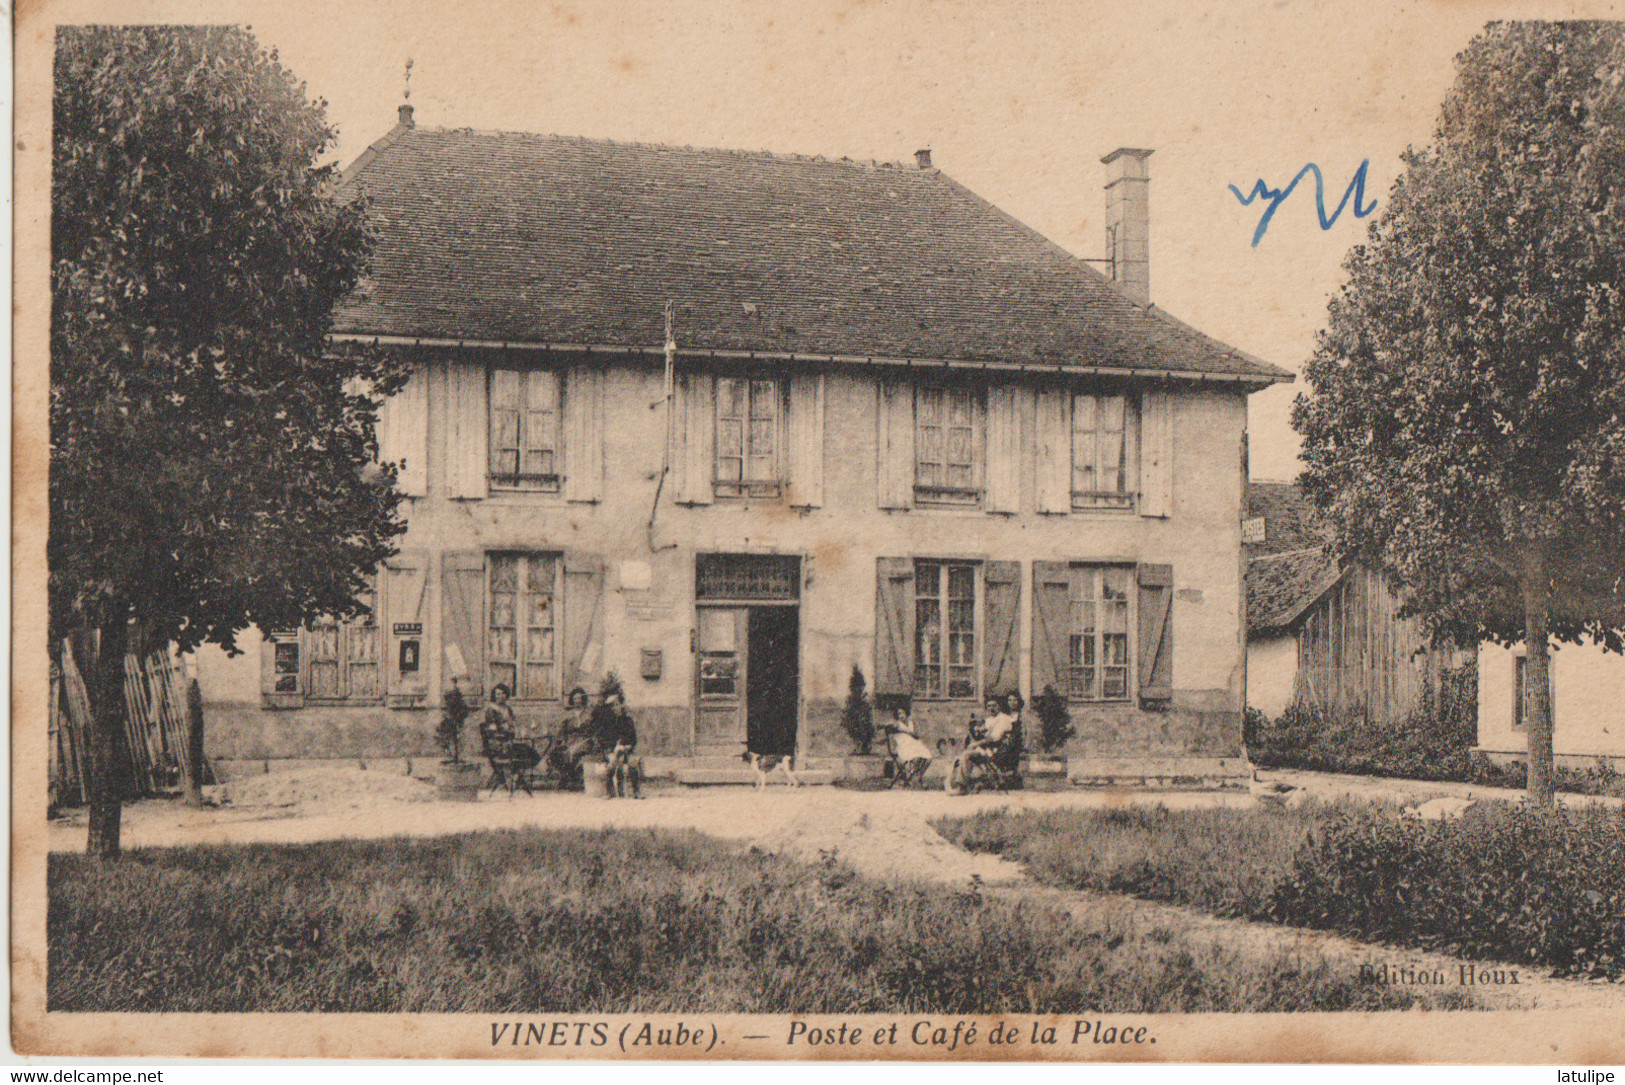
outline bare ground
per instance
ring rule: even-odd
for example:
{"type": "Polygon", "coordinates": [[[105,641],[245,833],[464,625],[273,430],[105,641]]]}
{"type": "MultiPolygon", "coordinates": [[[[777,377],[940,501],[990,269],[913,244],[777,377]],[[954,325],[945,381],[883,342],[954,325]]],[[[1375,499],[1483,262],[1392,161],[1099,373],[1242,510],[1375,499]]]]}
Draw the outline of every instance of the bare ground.
{"type": "MultiPolygon", "coordinates": [[[[1001,807],[1020,809],[1164,805],[1170,808],[1251,807],[1256,803],[1247,793],[1079,791],[953,797],[938,791],[855,791],[818,787],[659,789],[642,801],[612,801],[569,793],[483,795],[474,803],[443,801],[431,785],[393,772],[326,766],[248,778],[214,790],[220,806],[193,810],[171,800],[146,800],[126,806],[122,842],[129,848],[206,844],[299,843],[343,838],[424,837],[511,828],[687,828],[814,862],[832,855],[868,875],[960,884],[980,883],[1078,914],[1110,918],[1119,929],[1150,932],[1160,928],[1231,949],[1249,946],[1262,953],[1307,951],[1357,967],[1362,963],[1444,974],[1450,987],[1458,986],[1463,961],[1443,955],[1366,944],[1314,931],[1214,917],[1186,908],[1109,894],[1053,890],[1030,885],[1019,866],[994,856],[971,854],[954,847],[928,824],[932,818],[1001,807]]],[[[1625,1008],[1625,985],[1551,976],[1547,971],[1518,967],[1518,983],[1470,988],[1491,1008],[1625,1008]]],[[[1460,786],[1282,772],[1317,798],[1352,797],[1410,802],[1452,793],[1460,786]]],[[[84,810],[49,823],[51,850],[83,850],[86,837],[84,810]]],[[[1517,796],[1478,788],[1474,798],[1517,796]]]]}

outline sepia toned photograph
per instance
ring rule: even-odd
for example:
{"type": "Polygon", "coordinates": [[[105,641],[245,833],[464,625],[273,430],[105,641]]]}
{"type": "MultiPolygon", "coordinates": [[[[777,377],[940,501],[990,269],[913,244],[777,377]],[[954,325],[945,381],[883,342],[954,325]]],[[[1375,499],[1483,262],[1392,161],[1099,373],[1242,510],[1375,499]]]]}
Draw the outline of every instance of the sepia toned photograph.
{"type": "Polygon", "coordinates": [[[39,1056],[1202,1062],[1549,1063],[1580,1071],[1625,1063],[1625,30],[1609,5],[1221,5],[793,0],[780,4],[129,4],[38,0],[17,12],[12,895],[12,1047],[39,1056]]]}

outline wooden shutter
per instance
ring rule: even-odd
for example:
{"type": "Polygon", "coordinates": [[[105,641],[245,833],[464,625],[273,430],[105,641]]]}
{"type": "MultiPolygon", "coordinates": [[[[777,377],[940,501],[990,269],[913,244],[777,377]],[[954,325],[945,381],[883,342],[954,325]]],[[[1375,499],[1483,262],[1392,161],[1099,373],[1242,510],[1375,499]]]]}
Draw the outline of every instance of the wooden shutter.
{"type": "Polygon", "coordinates": [[[1140,470],[1141,488],[1140,509],[1142,516],[1164,518],[1171,514],[1173,498],[1173,447],[1172,402],[1170,395],[1164,391],[1145,392],[1141,398],[1141,465],[1140,470]]]}
{"type": "Polygon", "coordinates": [[[449,688],[452,676],[462,678],[461,687],[470,700],[484,696],[484,623],[485,557],[482,551],[447,551],[442,558],[442,617],[441,626],[444,685],[449,688]],[[458,656],[463,664],[463,674],[458,674],[458,656]]]}
{"type": "Polygon", "coordinates": [[[914,563],[912,558],[880,557],[877,561],[877,592],[874,690],[876,694],[910,694],[913,688],[914,674],[914,625],[915,611],[914,588],[914,563]]]}
{"type": "Polygon", "coordinates": [[[1070,597],[1071,567],[1068,563],[1034,561],[1033,566],[1034,597],[1033,604],[1032,692],[1036,698],[1050,685],[1065,697],[1069,689],[1070,644],[1071,628],[1070,597]]]}
{"type": "Polygon", "coordinates": [[[907,381],[883,380],[878,385],[877,418],[877,487],[879,508],[906,509],[912,507],[915,464],[913,385],[907,381]]]}
{"type": "Polygon", "coordinates": [[[1072,467],[1070,395],[1065,389],[1049,387],[1038,389],[1035,419],[1037,454],[1035,458],[1037,506],[1039,512],[1057,514],[1070,512],[1072,507],[1072,467]]]}
{"type": "Polygon", "coordinates": [[[427,595],[429,554],[421,551],[404,551],[389,560],[384,571],[381,602],[375,619],[382,633],[385,658],[385,693],[390,696],[414,696],[426,694],[428,687],[428,614],[427,595]],[[400,640],[415,638],[419,645],[418,670],[403,674],[400,670],[400,640]],[[395,626],[402,623],[418,625],[419,633],[396,636],[395,626]]]}
{"type": "Polygon", "coordinates": [[[678,447],[673,450],[673,465],[677,478],[675,501],[686,504],[709,504],[713,501],[714,479],[714,448],[715,432],[714,377],[709,373],[684,372],[676,376],[676,405],[680,410],[679,423],[673,430],[678,436],[678,447]]]}
{"type": "Polygon", "coordinates": [[[569,553],[565,555],[564,640],[564,655],[560,693],[564,698],[576,685],[595,693],[591,679],[603,665],[604,589],[604,562],[595,555],[569,553]]]}
{"type": "Polygon", "coordinates": [[[999,513],[1016,513],[1020,511],[1021,428],[1018,407],[1018,389],[1009,385],[994,385],[988,393],[987,440],[987,509],[999,513]]]}
{"type": "Polygon", "coordinates": [[[1138,610],[1139,693],[1141,701],[1167,701],[1172,698],[1173,686],[1171,607],[1173,592],[1173,570],[1171,565],[1140,564],[1137,578],[1139,587],[1138,610]]]}
{"type": "Polygon", "coordinates": [[[1019,687],[1019,645],[1018,623],[1020,600],[1020,563],[1012,561],[989,561],[984,564],[984,591],[985,613],[983,632],[984,661],[983,696],[1000,695],[1017,691],[1019,687]]]}
{"type": "Polygon", "coordinates": [[[449,496],[455,499],[478,499],[487,495],[489,421],[487,410],[487,377],[484,362],[455,361],[447,365],[447,479],[449,496]]]}
{"type": "Polygon", "coordinates": [[[411,362],[411,374],[405,384],[392,396],[385,400],[380,411],[378,426],[379,458],[381,462],[400,464],[396,485],[401,493],[413,497],[424,497],[427,492],[427,369],[419,363],[411,362]]]}
{"type": "Polygon", "coordinates": [[[825,378],[821,373],[793,376],[789,383],[789,406],[788,419],[789,441],[789,476],[788,503],[793,506],[818,507],[824,503],[824,462],[825,378]]]}
{"type": "Polygon", "coordinates": [[[596,365],[574,366],[566,372],[564,392],[565,432],[564,438],[565,494],[569,501],[596,502],[602,499],[603,473],[603,394],[604,368],[596,365]]]}

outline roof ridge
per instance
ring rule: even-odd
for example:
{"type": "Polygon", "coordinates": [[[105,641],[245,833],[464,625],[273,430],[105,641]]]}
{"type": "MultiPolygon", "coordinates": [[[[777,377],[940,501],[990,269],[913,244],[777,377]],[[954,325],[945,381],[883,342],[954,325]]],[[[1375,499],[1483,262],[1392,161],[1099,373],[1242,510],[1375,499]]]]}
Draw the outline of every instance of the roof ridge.
{"type": "Polygon", "coordinates": [[[576,142],[650,150],[685,151],[700,154],[724,154],[744,157],[791,162],[813,162],[851,166],[871,171],[892,170],[902,173],[928,175],[939,173],[937,168],[922,170],[903,161],[884,161],[877,159],[857,159],[849,156],[831,157],[826,155],[720,146],[700,146],[639,140],[627,140],[593,136],[530,132],[511,129],[483,129],[465,126],[460,127],[415,125],[410,130],[422,133],[463,134],[472,136],[512,138],[535,141],[576,142]]]}

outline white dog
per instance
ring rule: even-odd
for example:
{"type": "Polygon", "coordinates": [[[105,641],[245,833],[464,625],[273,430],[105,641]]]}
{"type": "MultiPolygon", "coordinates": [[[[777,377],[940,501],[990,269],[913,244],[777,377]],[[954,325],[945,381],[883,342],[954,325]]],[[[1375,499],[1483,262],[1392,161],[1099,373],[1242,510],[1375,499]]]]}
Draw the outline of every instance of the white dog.
{"type": "Polygon", "coordinates": [[[783,773],[787,787],[798,787],[803,785],[794,772],[795,754],[762,754],[747,752],[744,757],[752,766],[756,774],[756,790],[763,790],[768,786],[770,774],[776,769],[783,773]]]}

